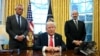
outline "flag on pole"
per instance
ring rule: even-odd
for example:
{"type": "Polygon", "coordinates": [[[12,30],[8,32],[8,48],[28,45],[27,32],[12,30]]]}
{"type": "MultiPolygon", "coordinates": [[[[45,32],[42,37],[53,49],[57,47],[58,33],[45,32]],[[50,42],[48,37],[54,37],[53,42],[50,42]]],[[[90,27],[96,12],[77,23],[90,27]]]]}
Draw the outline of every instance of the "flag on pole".
{"type": "Polygon", "coordinates": [[[33,31],[34,27],[32,15],[31,4],[31,2],[29,2],[27,14],[27,19],[29,23],[29,31],[33,31]]]}
{"type": "Polygon", "coordinates": [[[32,47],[34,42],[34,38],[33,34],[34,36],[33,32],[34,26],[32,16],[31,4],[30,0],[29,2],[27,14],[27,18],[29,26],[29,31],[27,37],[26,35],[27,41],[27,45],[28,47],[32,47]]]}
{"type": "Polygon", "coordinates": [[[49,5],[47,18],[46,22],[49,20],[53,21],[53,18],[51,5],[51,0],[49,0],[49,5]]]}

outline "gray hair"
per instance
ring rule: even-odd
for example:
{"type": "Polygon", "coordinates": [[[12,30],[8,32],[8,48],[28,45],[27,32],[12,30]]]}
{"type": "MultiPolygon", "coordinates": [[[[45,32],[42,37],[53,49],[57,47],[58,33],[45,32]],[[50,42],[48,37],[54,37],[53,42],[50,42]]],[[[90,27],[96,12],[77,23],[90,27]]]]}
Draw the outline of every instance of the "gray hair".
{"type": "Polygon", "coordinates": [[[23,8],[22,4],[18,4],[15,8],[15,10],[20,6],[23,10],[23,8]]]}
{"type": "Polygon", "coordinates": [[[76,13],[74,12],[78,13],[78,11],[77,10],[73,10],[71,14],[76,13]]]}

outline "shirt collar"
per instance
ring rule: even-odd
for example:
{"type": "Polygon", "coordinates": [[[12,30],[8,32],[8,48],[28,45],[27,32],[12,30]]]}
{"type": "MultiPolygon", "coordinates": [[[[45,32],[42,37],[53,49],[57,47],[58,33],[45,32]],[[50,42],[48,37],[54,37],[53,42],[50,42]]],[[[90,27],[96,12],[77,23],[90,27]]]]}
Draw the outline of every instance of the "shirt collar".
{"type": "Polygon", "coordinates": [[[74,23],[76,20],[78,23],[78,19],[74,20],[73,18],[74,23]]]}
{"type": "MultiPolygon", "coordinates": [[[[18,17],[18,14],[15,14],[16,17],[18,17]]],[[[21,16],[20,15],[20,17],[21,17],[21,16]]]]}
{"type": "MultiPolygon", "coordinates": [[[[51,36],[54,38],[54,35],[51,36]]],[[[50,37],[49,33],[48,36],[49,37],[50,37]]]]}

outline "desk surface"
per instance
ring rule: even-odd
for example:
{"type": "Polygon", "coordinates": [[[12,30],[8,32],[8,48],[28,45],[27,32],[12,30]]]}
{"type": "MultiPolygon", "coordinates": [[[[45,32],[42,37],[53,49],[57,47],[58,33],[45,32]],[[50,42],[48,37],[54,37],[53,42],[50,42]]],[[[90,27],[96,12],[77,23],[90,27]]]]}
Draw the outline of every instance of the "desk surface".
{"type": "MultiPolygon", "coordinates": [[[[83,55],[78,55],[76,54],[71,50],[60,52],[46,52],[36,51],[30,50],[27,50],[23,51],[19,52],[21,53],[15,52],[0,52],[0,56],[12,56],[10,55],[15,56],[85,56],[83,55]]],[[[90,55],[93,56],[100,56],[100,52],[95,52],[97,53],[90,55]]]]}

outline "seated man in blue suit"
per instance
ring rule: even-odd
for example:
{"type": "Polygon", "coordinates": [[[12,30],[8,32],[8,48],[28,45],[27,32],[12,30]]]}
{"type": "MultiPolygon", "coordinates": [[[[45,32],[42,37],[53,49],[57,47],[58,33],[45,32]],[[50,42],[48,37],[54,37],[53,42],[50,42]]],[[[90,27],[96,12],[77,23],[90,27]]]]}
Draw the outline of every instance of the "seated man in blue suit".
{"type": "Polygon", "coordinates": [[[49,20],[46,24],[46,30],[47,32],[40,34],[36,42],[35,41],[34,50],[50,51],[59,51],[66,50],[65,44],[64,43],[62,39],[62,36],[59,34],[55,33],[56,26],[54,22],[50,21],[49,20]]]}

